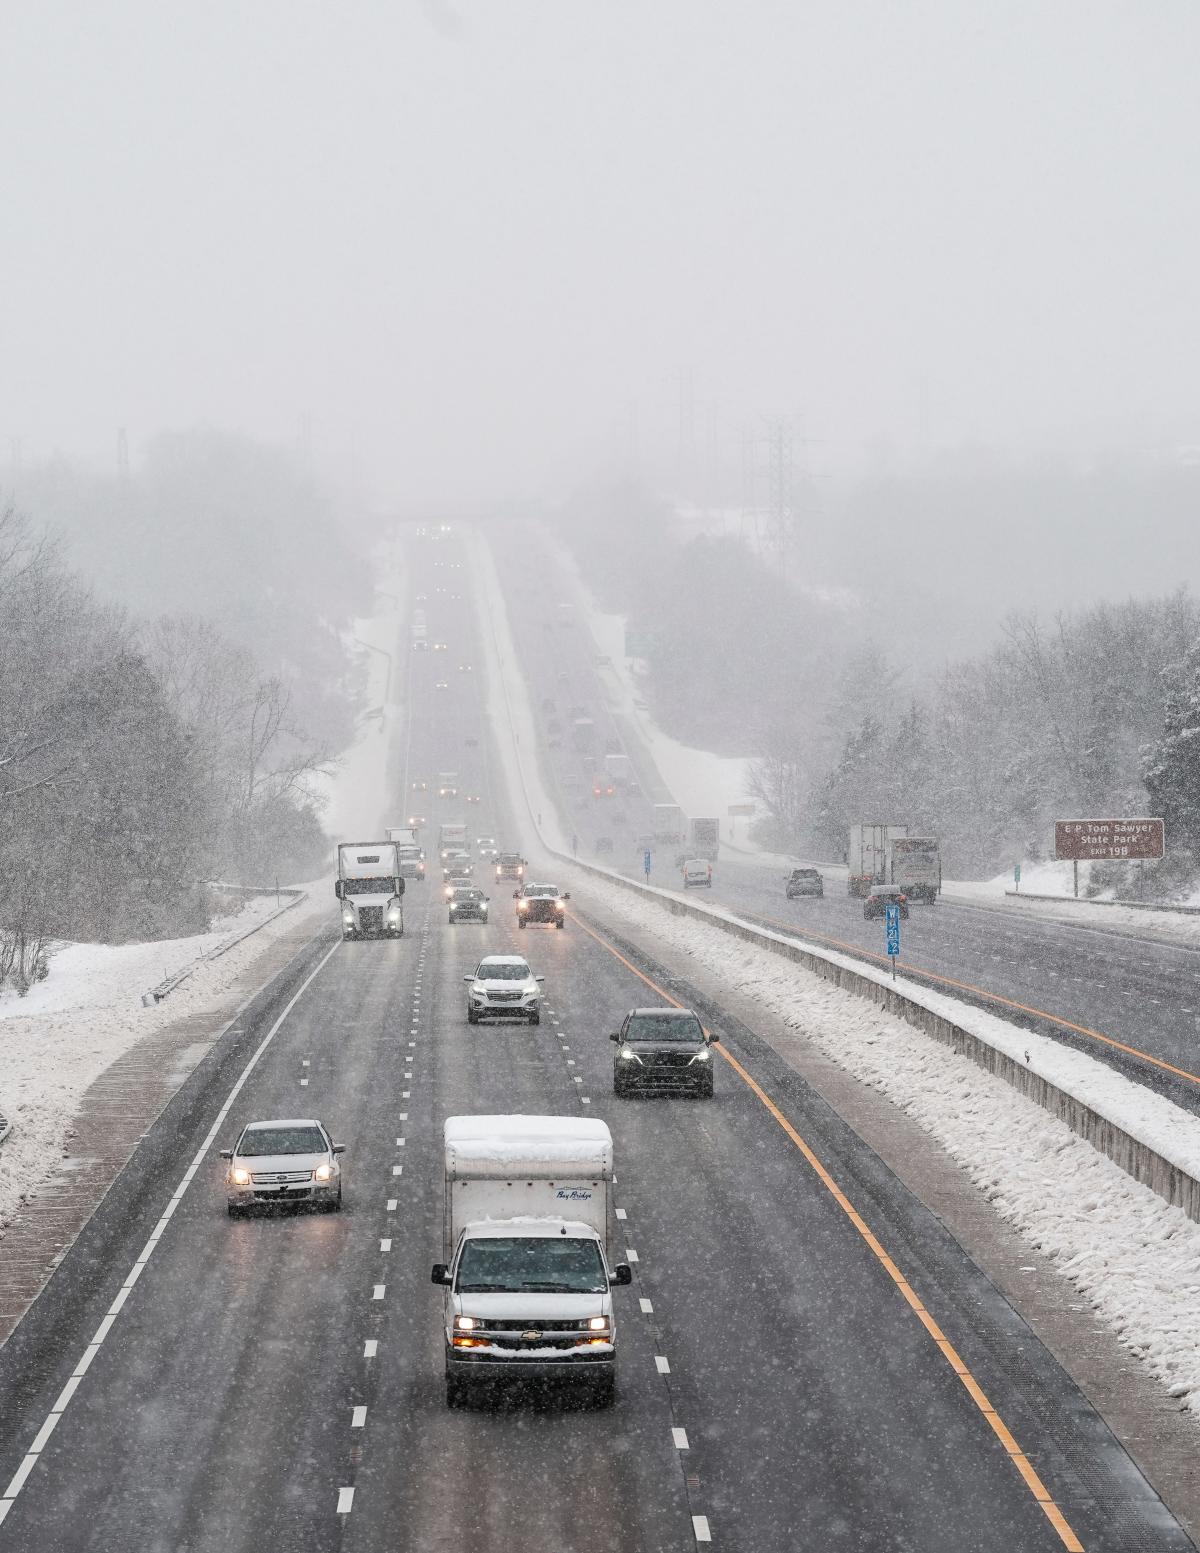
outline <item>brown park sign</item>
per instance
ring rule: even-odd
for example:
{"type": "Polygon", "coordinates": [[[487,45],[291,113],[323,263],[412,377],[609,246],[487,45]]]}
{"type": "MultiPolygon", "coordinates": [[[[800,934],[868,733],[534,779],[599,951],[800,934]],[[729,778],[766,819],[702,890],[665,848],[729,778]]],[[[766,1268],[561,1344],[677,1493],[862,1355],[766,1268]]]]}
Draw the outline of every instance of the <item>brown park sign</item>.
{"type": "Polygon", "coordinates": [[[1161,818],[1144,817],[1121,819],[1082,819],[1055,821],[1055,855],[1058,860],[1093,861],[1144,859],[1158,860],[1164,856],[1164,822],[1161,818]]]}

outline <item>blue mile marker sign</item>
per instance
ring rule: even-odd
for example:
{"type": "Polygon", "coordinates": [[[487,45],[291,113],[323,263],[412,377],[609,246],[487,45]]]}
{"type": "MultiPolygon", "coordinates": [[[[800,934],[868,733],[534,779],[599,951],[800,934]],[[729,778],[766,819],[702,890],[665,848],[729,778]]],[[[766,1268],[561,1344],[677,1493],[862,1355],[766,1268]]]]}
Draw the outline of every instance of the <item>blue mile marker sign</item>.
{"type": "Polygon", "coordinates": [[[885,917],[887,952],[894,961],[900,952],[900,907],[896,904],[885,904],[885,917]]]}
{"type": "Polygon", "coordinates": [[[643,857],[643,865],[645,877],[649,878],[651,871],[651,854],[650,850],[645,850],[643,857]]]}

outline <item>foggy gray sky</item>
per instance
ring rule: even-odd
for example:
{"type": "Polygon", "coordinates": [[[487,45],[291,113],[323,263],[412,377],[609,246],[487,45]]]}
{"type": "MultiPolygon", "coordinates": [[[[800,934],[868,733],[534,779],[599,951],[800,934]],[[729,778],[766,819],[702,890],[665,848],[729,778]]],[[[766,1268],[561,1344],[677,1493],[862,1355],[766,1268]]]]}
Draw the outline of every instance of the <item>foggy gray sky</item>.
{"type": "Polygon", "coordinates": [[[1200,442],[1200,220],[1195,209],[1200,120],[1200,14],[1193,3],[804,3],[794,0],[246,0],[4,3],[0,19],[0,463],[18,436],[28,461],[60,448],[110,461],[116,426],[128,426],[133,450],[159,427],[211,422],[291,441],[307,415],[319,461],[345,469],[353,440],[368,487],[383,497],[547,493],[610,452],[632,401],[645,453],[674,450],[679,366],[693,367],[698,405],[713,400],[731,447],[740,420],[770,410],[799,416],[829,470],[866,466],[880,443],[911,452],[973,440],[1007,447],[1200,442]]]}

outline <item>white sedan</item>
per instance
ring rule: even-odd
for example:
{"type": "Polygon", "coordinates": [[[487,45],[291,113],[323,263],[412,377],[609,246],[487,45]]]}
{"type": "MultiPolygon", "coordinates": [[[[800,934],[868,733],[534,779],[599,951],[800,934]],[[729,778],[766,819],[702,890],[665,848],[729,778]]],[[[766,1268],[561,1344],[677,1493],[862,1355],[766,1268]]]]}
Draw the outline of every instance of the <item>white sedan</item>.
{"type": "Polygon", "coordinates": [[[315,1203],[336,1211],[342,1206],[342,1174],[338,1158],[344,1151],[344,1144],[335,1143],[320,1121],[313,1119],[287,1119],[249,1123],[232,1149],[222,1150],[220,1157],[228,1162],[225,1181],[229,1216],[236,1216],[252,1206],[292,1203],[315,1203]]]}

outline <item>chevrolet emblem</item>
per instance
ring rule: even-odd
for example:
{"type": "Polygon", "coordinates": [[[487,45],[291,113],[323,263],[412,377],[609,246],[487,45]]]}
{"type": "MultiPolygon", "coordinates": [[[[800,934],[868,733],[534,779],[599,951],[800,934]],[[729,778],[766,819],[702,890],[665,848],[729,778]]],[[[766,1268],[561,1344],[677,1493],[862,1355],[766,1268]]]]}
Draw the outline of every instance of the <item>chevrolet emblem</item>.
{"type": "Polygon", "coordinates": [[[535,1330],[527,1330],[521,1334],[523,1340],[531,1341],[535,1341],[541,1338],[542,1332],[535,1330]]]}

